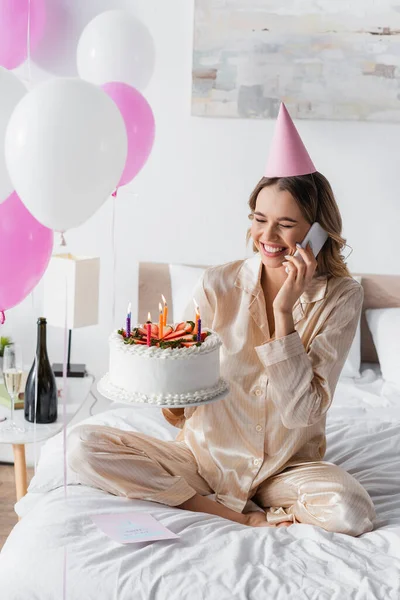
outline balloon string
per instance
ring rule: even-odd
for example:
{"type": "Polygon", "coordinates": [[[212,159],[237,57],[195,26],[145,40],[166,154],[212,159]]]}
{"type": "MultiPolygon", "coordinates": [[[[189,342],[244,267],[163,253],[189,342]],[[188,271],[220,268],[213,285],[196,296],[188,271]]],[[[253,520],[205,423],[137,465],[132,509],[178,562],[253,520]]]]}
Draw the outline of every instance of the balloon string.
{"type": "Polygon", "coordinates": [[[63,459],[64,481],[64,498],[67,499],[67,459],[66,436],[66,412],[67,390],[67,350],[68,328],[68,280],[66,276],[65,283],[65,315],[64,338],[63,374],[62,396],[63,404],[63,459]]]}
{"type": "Polygon", "coordinates": [[[30,44],[30,40],[31,18],[31,0],[28,0],[28,13],[27,34],[27,48],[28,76],[30,84],[32,80],[31,69],[31,59],[30,44]]]}
{"type": "Polygon", "coordinates": [[[64,548],[64,552],[63,571],[63,600],[66,600],[67,596],[67,577],[66,579],[67,571],[67,550],[65,545],[64,548]]]}
{"type": "Polygon", "coordinates": [[[113,262],[113,291],[112,306],[113,328],[115,323],[115,296],[116,296],[115,292],[116,282],[115,284],[116,278],[116,260],[115,237],[115,214],[116,208],[115,201],[116,195],[112,194],[113,198],[112,204],[113,208],[112,221],[112,240],[113,262]]]}
{"type": "Polygon", "coordinates": [[[35,403],[34,412],[34,474],[36,477],[37,461],[37,442],[36,437],[37,429],[36,431],[37,417],[37,412],[38,390],[39,367],[38,362],[38,350],[36,347],[35,362],[35,368],[36,372],[35,383],[35,400],[34,405],[35,403]]]}
{"type": "MultiPolygon", "coordinates": [[[[64,337],[63,375],[62,395],[63,407],[63,475],[64,495],[64,499],[67,500],[67,446],[66,444],[67,440],[66,435],[67,417],[66,413],[67,391],[67,349],[68,327],[68,279],[66,275],[65,284],[65,314],[64,337]]],[[[67,596],[67,549],[64,545],[63,576],[63,600],[66,600],[67,596]]]]}

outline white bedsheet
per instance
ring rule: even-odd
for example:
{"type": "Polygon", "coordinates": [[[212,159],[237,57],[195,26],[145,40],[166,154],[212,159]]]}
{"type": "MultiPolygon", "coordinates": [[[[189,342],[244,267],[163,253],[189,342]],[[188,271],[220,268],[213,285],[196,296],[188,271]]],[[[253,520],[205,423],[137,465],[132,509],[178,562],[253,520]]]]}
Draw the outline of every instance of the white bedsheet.
{"type": "MultiPolygon", "coordinates": [[[[66,549],[66,599],[71,600],[277,600],[285,599],[330,600],[400,600],[400,390],[385,384],[376,368],[365,365],[361,380],[340,380],[327,419],[327,452],[324,459],[340,465],[360,481],[369,492],[376,508],[378,518],[375,530],[357,538],[328,532],[310,525],[294,524],[287,528],[251,528],[208,514],[185,511],[155,503],[116,497],[94,488],[77,484],[73,473],[68,472],[67,498],[64,499],[62,445],[62,433],[49,440],[43,449],[36,475],[32,481],[28,493],[15,507],[22,519],[13,530],[0,555],[0,597],[5,600],[63,600],[64,549],[66,549]],[[138,544],[122,545],[111,540],[92,523],[90,515],[109,512],[127,512],[132,510],[148,512],[178,535],[180,539],[138,544]]],[[[177,430],[166,422],[159,409],[145,407],[137,409],[120,405],[85,421],[105,424],[146,433],[166,440],[176,438],[177,430]]]]}

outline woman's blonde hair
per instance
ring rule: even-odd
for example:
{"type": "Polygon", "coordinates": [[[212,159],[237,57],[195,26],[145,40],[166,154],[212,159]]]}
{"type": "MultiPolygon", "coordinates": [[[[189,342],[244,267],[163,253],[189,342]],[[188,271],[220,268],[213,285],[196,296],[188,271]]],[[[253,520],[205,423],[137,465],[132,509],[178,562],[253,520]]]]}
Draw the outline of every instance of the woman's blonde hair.
{"type": "MultiPolygon", "coordinates": [[[[345,258],[341,255],[341,251],[346,245],[346,239],[342,237],[342,218],[330,184],[326,178],[319,172],[307,175],[277,178],[271,178],[263,177],[258,183],[251,194],[248,205],[252,211],[248,219],[253,219],[258,195],[263,188],[273,185],[277,185],[279,190],[290,192],[297,203],[305,219],[310,225],[317,221],[329,236],[317,257],[316,275],[326,275],[330,277],[347,277],[351,275],[345,262],[345,258]]],[[[251,237],[250,228],[247,233],[247,243],[251,237]]],[[[258,252],[258,248],[253,244],[253,251],[258,252]]]]}

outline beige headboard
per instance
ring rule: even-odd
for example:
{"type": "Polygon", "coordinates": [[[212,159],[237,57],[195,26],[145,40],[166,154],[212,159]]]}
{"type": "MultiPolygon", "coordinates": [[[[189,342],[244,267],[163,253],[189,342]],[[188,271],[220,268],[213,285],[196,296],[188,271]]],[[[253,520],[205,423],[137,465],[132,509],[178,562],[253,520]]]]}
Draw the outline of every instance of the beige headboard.
{"type": "Polygon", "coordinates": [[[361,283],[364,289],[364,301],[361,319],[361,362],[379,362],[376,351],[370,331],[368,327],[365,315],[365,309],[370,308],[400,308],[400,275],[389,275],[356,273],[352,273],[353,277],[357,275],[362,277],[361,283]]]}
{"type": "MultiPolygon", "coordinates": [[[[400,307],[400,275],[385,275],[358,273],[352,273],[353,277],[357,275],[362,277],[362,285],[364,289],[364,302],[361,320],[361,361],[378,363],[378,358],[371,334],[368,328],[365,316],[365,308],[381,308],[400,307]]],[[[161,293],[164,294],[170,310],[173,310],[169,266],[165,263],[148,263],[140,262],[139,267],[139,283],[138,316],[139,323],[144,323],[147,318],[147,313],[154,305],[158,306],[161,293]]]]}

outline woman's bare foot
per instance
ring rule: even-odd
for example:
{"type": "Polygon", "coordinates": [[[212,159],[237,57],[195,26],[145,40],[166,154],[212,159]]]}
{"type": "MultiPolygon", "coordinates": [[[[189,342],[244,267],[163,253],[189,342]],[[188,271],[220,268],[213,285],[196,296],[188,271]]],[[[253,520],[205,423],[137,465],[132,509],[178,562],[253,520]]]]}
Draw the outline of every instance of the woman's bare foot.
{"type": "Polygon", "coordinates": [[[246,520],[244,524],[248,526],[257,527],[287,527],[293,523],[291,521],[287,521],[276,524],[270,523],[266,520],[266,516],[265,512],[259,511],[253,511],[245,514],[246,520]]]}

